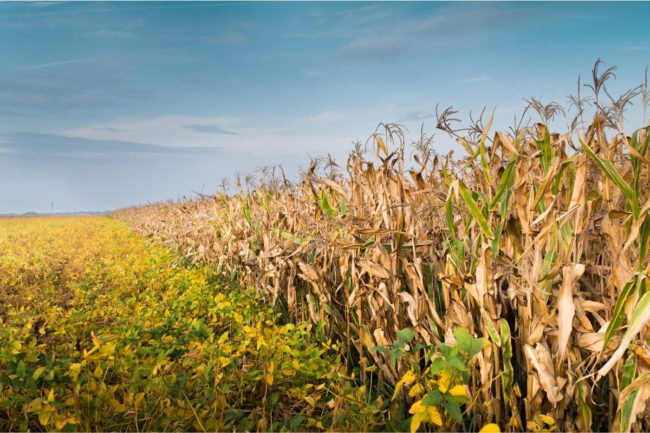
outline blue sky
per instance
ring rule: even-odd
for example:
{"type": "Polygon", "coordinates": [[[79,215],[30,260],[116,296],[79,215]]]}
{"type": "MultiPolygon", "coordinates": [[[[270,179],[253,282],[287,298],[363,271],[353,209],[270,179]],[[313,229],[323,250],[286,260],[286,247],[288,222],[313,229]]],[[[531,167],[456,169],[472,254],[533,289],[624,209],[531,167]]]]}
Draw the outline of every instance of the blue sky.
{"type": "MultiPolygon", "coordinates": [[[[565,102],[567,94],[575,92],[577,75],[587,78],[597,57],[619,67],[613,94],[638,84],[650,59],[650,3],[181,3],[168,2],[76,3],[0,3],[0,212],[49,211],[52,200],[57,211],[102,210],[214,191],[222,179],[236,172],[251,173],[259,166],[281,164],[292,174],[312,156],[331,154],[341,159],[351,148],[351,141],[367,139],[379,122],[401,122],[416,136],[422,123],[426,132],[434,132],[434,104],[453,105],[463,113],[496,108],[495,125],[506,128],[530,96],[565,102]]],[[[455,148],[451,140],[436,133],[435,148],[441,153],[455,148]]],[[[643,120],[637,103],[627,118],[637,128],[643,120]]]]}

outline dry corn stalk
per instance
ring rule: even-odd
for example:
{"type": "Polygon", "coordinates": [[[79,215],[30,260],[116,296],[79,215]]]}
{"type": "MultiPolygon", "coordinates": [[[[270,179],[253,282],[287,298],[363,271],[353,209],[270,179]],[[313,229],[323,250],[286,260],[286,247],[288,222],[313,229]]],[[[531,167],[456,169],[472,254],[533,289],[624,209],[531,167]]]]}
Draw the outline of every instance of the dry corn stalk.
{"type": "Polygon", "coordinates": [[[258,287],[273,302],[283,304],[294,319],[325,323],[345,343],[349,362],[354,362],[354,351],[363,359],[374,359],[383,380],[394,384],[414,360],[405,357],[393,369],[384,354],[371,350],[373,346],[389,344],[398,330],[409,326],[427,345],[443,341],[450,328],[462,326],[492,343],[480,356],[471,381],[472,395],[482,395],[486,403],[469,408],[484,422],[496,421],[507,430],[530,429],[537,415],[551,416],[565,431],[623,428],[640,430],[650,428],[645,410],[650,385],[640,366],[644,346],[650,338],[650,295],[648,249],[650,234],[650,129],[639,129],[631,138],[619,133],[606,140],[604,121],[599,115],[582,136],[551,134],[544,124],[513,136],[499,131],[490,140],[489,125],[474,140],[462,139],[469,156],[457,161],[432,154],[422,144],[410,163],[400,129],[386,124],[384,135],[373,134],[377,157],[368,157],[357,149],[347,159],[344,170],[330,164],[323,175],[315,160],[294,186],[271,170],[255,181],[251,180],[234,195],[219,193],[212,197],[123,209],[114,214],[146,234],[176,247],[189,259],[213,264],[225,273],[238,275],[241,284],[258,287]]]}

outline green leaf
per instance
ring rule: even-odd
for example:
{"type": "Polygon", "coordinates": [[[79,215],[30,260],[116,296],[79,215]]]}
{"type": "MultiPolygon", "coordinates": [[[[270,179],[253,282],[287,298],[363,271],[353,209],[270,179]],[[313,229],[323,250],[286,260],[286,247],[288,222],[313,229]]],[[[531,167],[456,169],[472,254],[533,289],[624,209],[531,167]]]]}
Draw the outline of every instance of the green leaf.
{"type": "Polygon", "coordinates": [[[364,243],[362,247],[364,249],[366,249],[374,245],[375,241],[375,237],[369,237],[364,243]]]}
{"type": "Polygon", "coordinates": [[[307,418],[303,415],[299,414],[293,416],[289,422],[289,426],[291,430],[295,431],[297,430],[303,425],[307,418]]]}
{"type": "Polygon", "coordinates": [[[337,216],[337,211],[331,207],[328,198],[326,191],[322,191],[321,196],[321,207],[324,212],[330,217],[334,217],[337,216]]]}
{"type": "Polygon", "coordinates": [[[249,225],[252,225],[252,217],[250,211],[250,205],[247,199],[241,198],[240,201],[242,206],[242,210],[244,214],[244,216],[249,225]]]}
{"type": "Polygon", "coordinates": [[[446,220],[451,239],[455,241],[456,239],[456,228],[454,222],[453,206],[451,193],[446,202],[446,220]]]}
{"type": "Polygon", "coordinates": [[[463,352],[467,353],[470,358],[477,354],[485,347],[486,343],[485,339],[481,338],[476,338],[471,335],[467,329],[456,327],[453,332],[455,337],[458,344],[458,348],[463,352]]]}
{"type": "Polygon", "coordinates": [[[501,347],[501,338],[496,329],[492,323],[488,323],[487,328],[488,333],[493,342],[498,346],[496,347],[501,347]]]}
{"type": "Polygon", "coordinates": [[[541,276],[539,277],[539,281],[543,281],[552,268],[554,262],[557,256],[558,240],[557,231],[553,230],[550,234],[551,238],[551,245],[547,249],[546,253],[543,260],[543,264],[541,276]]]}
{"type": "Polygon", "coordinates": [[[434,375],[436,374],[447,367],[447,363],[444,358],[438,357],[433,359],[431,366],[429,368],[430,374],[434,375]]]}
{"type": "Polygon", "coordinates": [[[587,386],[584,381],[580,381],[576,383],[576,387],[578,391],[579,405],[584,426],[584,431],[591,431],[592,419],[592,412],[590,406],[590,402],[587,401],[587,392],[586,390],[587,386]]]}
{"type": "Polygon", "coordinates": [[[396,335],[398,339],[405,342],[409,342],[413,340],[414,338],[414,333],[412,329],[407,327],[407,328],[402,329],[397,332],[396,335]]]}
{"type": "Polygon", "coordinates": [[[391,365],[394,368],[396,368],[397,357],[398,357],[397,353],[393,350],[388,353],[391,365]]]}
{"type": "Polygon", "coordinates": [[[442,394],[437,389],[426,394],[424,398],[422,400],[422,405],[425,406],[436,406],[441,403],[442,399],[442,394]]]}
{"type": "Polygon", "coordinates": [[[40,367],[36,369],[33,374],[32,377],[33,380],[38,380],[38,379],[46,370],[46,368],[44,367],[40,367]]]}
{"type": "Polygon", "coordinates": [[[503,194],[506,190],[511,188],[514,181],[515,174],[514,167],[516,166],[517,158],[513,158],[507,165],[504,171],[496,190],[495,195],[492,200],[490,204],[490,210],[495,208],[503,194]]]}
{"type": "Polygon", "coordinates": [[[637,366],[636,361],[636,357],[634,354],[630,354],[624,365],[622,374],[621,385],[621,389],[623,389],[629,385],[633,381],[636,374],[636,368],[637,366]]]}
{"type": "Polygon", "coordinates": [[[639,209],[638,198],[635,191],[633,189],[622,177],[615,168],[611,161],[606,160],[597,156],[593,150],[580,138],[583,148],[594,161],[600,170],[611,180],[617,185],[630,203],[635,220],[639,217],[639,209]]]}
{"type": "Polygon", "coordinates": [[[466,371],[466,367],[462,357],[457,354],[456,356],[452,357],[448,360],[448,366],[453,369],[463,372],[466,371]]]}
{"type": "Polygon", "coordinates": [[[643,223],[640,228],[640,232],[639,233],[640,237],[640,241],[639,264],[639,270],[643,269],[647,255],[648,249],[650,242],[650,214],[647,214],[643,223]]]}
{"type": "Polygon", "coordinates": [[[343,196],[339,196],[339,206],[341,214],[345,216],[347,213],[347,207],[345,199],[343,196]]]}
{"type": "Polygon", "coordinates": [[[449,414],[453,420],[457,423],[461,423],[463,419],[462,416],[462,412],[459,404],[448,400],[446,400],[443,404],[449,414]]]}
{"type": "Polygon", "coordinates": [[[268,401],[268,407],[270,408],[274,407],[277,403],[279,399],[280,394],[278,392],[274,392],[270,394],[268,401]]]}
{"type": "Polygon", "coordinates": [[[635,280],[633,279],[627,283],[618,297],[612,318],[605,333],[603,344],[603,350],[607,347],[609,342],[613,336],[617,333],[624,318],[624,308],[627,301],[635,286],[635,280]]]}
{"type": "Polygon", "coordinates": [[[547,128],[544,138],[541,140],[536,140],[537,145],[542,154],[542,162],[544,173],[547,173],[552,161],[554,156],[554,152],[551,143],[550,134],[547,128]]]}
{"type": "Polygon", "coordinates": [[[629,394],[623,403],[621,409],[621,413],[620,432],[626,432],[630,431],[631,423],[635,421],[631,419],[631,414],[634,404],[640,390],[635,390],[629,394]]]}
{"type": "Polygon", "coordinates": [[[601,367],[597,374],[599,378],[607,374],[622,357],[632,341],[650,320],[650,292],[647,292],[640,298],[635,307],[628,327],[618,347],[603,367],[601,367]]]}
{"type": "Polygon", "coordinates": [[[477,222],[482,232],[486,237],[490,239],[494,238],[494,235],[488,224],[487,220],[472,197],[470,191],[466,188],[462,182],[459,182],[459,192],[461,197],[465,202],[471,215],[477,222]]]}
{"type": "Polygon", "coordinates": [[[635,405],[635,401],[639,396],[640,390],[649,383],[650,377],[650,373],[645,373],[640,376],[629,385],[635,389],[624,397],[624,401],[619,402],[620,416],[620,432],[630,432],[636,417],[641,414],[637,414],[634,418],[632,412],[635,405]]]}

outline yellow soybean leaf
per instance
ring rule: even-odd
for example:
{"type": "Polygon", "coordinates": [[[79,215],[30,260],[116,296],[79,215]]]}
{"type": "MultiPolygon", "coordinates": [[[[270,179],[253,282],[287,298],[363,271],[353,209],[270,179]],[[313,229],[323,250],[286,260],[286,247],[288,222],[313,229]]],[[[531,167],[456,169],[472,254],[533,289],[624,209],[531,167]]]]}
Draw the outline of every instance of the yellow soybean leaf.
{"type": "Polygon", "coordinates": [[[20,353],[22,346],[21,342],[15,341],[12,344],[12,348],[11,353],[12,355],[16,355],[20,353]]]}
{"type": "Polygon", "coordinates": [[[82,367],[81,363],[74,363],[70,365],[69,369],[69,373],[75,377],[77,377],[80,372],[82,367]]]}
{"type": "Polygon", "coordinates": [[[408,412],[414,415],[411,421],[411,432],[414,432],[418,429],[422,422],[429,422],[442,427],[442,418],[440,413],[435,406],[422,406],[422,399],[413,404],[408,412]]]}
{"type": "Polygon", "coordinates": [[[443,393],[443,394],[447,392],[450,386],[451,382],[451,371],[450,369],[447,369],[443,370],[439,373],[438,386],[441,393],[443,393]]]}
{"type": "Polygon", "coordinates": [[[220,337],[217,342],[218,345],[222,345],[223,344],[227,341],[229,337],[229,333],[226,330],[220,337]]]}
{"type": "Polygon", "coordinates": [[[545,423],[550,426],[551,426],[555,425],[555,421],[551,416],[547,415],[539,415],[539,418],[545,423]]]}
{"type": "Polygon", "coordinates": [[[455,396],[466,396],[467,394],[466,389],[464,385],[454,385],[449,392],[450,395],[455,396]]]}
{"type": "Polygon", "coordinates": [[[57,417],[55,420],[54,424],[56,429],[59,430],[63,429],[67,423],[67,418],[63,417],[57,417]]]}
{"type": "Polygon", "coordinates": [[[415,433],[419,428],[421,424],[422,420],[423,413],[418,413],[412,417],[410,425],[410,433],[415,433]]]}
{"type": "Polygon", "coordinates": [[[527,429],[530,431],[535,432],[539,432],[543,429],[542,428],[538,423],[533,420],[531,420],[527,422],[527,429]]]}
{"type": "Polygon", "coordinates": [[[422,394],[424,390],[422,386],[418,383],[416,383],[416,384],[412,386],[408,394],[410,398],[411,397],[416,397],[422,394]]]}
{"type": "Polygon", "coordinates": [[[497,424],[493,423],[489,423],[482,427],[479,433],[500,433],[500,428],[497,424]]]}
{"type": "Polygon", "coordinates": [[[428,420],[429,421],[439,426],[442,426],[442,418],[440,413],[436,407],[434,406],[428,406],[427,408],[428,420]]]}
{"type": "Polygon", "coordinates": [[[392,397],[393,401],[395,399],[401,390],[404,385],[408,385],[415,381],[416,377],[414,371],[410,370],[406,373],[405,373],[403,377],[397,382],[394,393],[392,397]]]}
{"type": "Polygon", "coordinates": [[[267,367],[267,370],[264,377],[266,382],[268,385],[272,385],[274,380],[274,376],[275,366],[274,362],[270,362],[267,367]]]}
{"type": "Polygon", "coordinates": [[[414,415],[419,413],[423,413],[425,411],[425,407],[422,404],[422,400],[420,400],[413,403],[413,404],[409,410],[409,413],[414,415]]]}
{"type": "Polygon", "coordinates": [[[45,372],[46,368],[44,367],[39,367],[39,368],[35,370],[32,376],[32,380],[36,380],[45,372]]]}

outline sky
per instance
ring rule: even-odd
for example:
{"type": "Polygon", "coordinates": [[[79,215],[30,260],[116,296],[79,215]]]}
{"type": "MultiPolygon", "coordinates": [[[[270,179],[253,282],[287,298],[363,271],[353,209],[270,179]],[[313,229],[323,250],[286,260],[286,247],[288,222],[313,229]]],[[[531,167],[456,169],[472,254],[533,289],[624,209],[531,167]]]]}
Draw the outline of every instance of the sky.
{"type": "MultiPolygon", "coordinates": [[[[357,140],[365,142],[381,121],[402,123],[414,139],[420,132],[435,133],[434,150],[462,152],[451,140],[435,130],[434,107],[453,105],[465,119],[470,111],[495,110],[495,127],[506,128],[525,105],[524,98],[534,97],[566,103],[566,95],[575,92],[579,74],[585,83],[597,58],[617,67],[617,81],[610,87],[615,94],[639,84],[650,58],[650,3],[482,3],[229,2],[9,2],[0,4],[0,213],[49,212],[53,203],[58,212],[109,210],[127,206],[214,192],[225,178],[254,172],[261,166],[281,164],[291,177],[312,158],[329,154],[342,160],[357,140]]],[[[638,128],[643,121],[638,102],[628,114],[628,121],[638,128]]]]}

